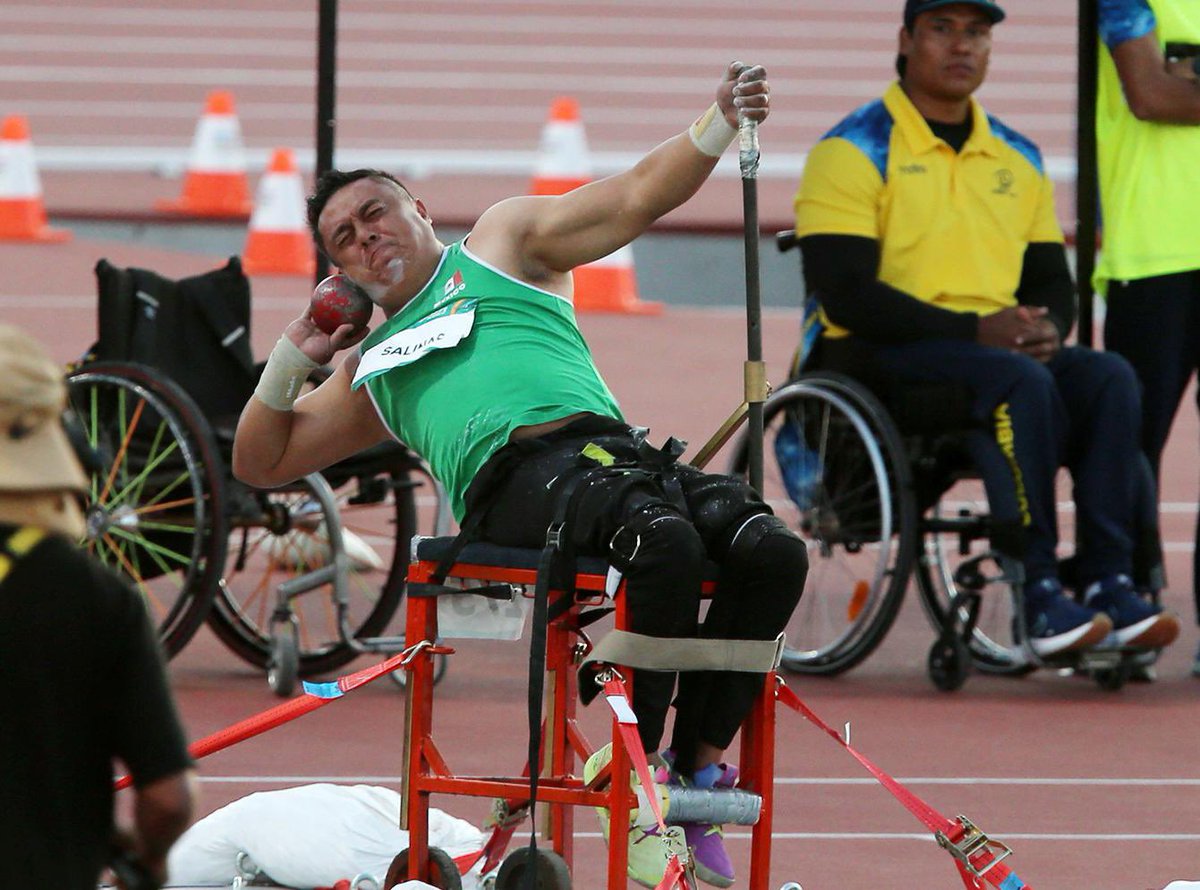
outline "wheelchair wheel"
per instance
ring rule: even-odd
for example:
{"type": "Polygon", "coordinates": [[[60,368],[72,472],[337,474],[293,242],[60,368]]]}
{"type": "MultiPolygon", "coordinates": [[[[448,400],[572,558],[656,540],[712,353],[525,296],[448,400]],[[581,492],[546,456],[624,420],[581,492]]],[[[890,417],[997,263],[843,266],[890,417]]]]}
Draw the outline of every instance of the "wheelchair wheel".
{"type": "MultiPolygon", "coordinates": [[[[830,373],[809,373],[774,393],[764,405],[764,500],[808,543],[810,567],[806,590],[787,627],[783,665],[794,672],[830,675],[841,673],[865,659],[883,639],[898,611],[909,577],[917,533],[916,512],[907,459],[895,427],[880,404],[865,388],[846,377],[830,373]]],[[[737,443],[730,472],[745,476],[747,459],[745,434],[737,443]]]]}
{"type": "Polygon", "coordinates": [[[407,468],[380,471],[368,477],[348,479],[334,492],[335,504],[326,506],[307,478],[273,490],[240,489],[223,579],[209,621],[218,637],[234,652],[254,666],[268,668],[277,647],[272,632],[279,584],[325,565],[329,553],[327,509],[334,508],[343,530],[343,544],[349,557],[347,634],[340,626],[332,580],[291,598],[290,607],[295,620],[299,676],[307,677],[333,671],[349,663],[359,654],[346,639],[380,636],[392,618],[402,598],[408,565],[408,544],[416,530],[414,482],[407,468]]]}
{"type": "MultiPolygon", "coordinates": [[[[980,672],[1005,675],[1023,675],[1034,669],[1021,647],[1012,642],[1013,588],[986,538],[970,541],[966,555],[960,552],[960,538],[952,533],[931,531],[924,536],[916,571],[921,601],[932,624],[939,632],[946,626],[951,599],[971,591],[979,595],[971,637],[966,641],[972,663],[980,672]]],[[[953,517],[956,510],[963,518],[986,513],[987,503],[978,481],[960,482],[930,510],[930,518],[937,520],[953,517]]],[[[964,626],[971,618],[964,605],[955,619],[959,627],[964,626]]]]}
{"type": "Polygon", "coordinates": [[[175,656],[188,642],[208,614],[222,569],[226,530],[224,514],[225,470],[210,427],[192,399],[177,385],[149,367],[131,363],[104,362],[84,365],[67,376],[70,406],[80,421],[87,440],[98,455],[101,466],[91,470],[86,501],[87,528],[86,549],[133,584],[144,597],[166,656],[175,656]]]}

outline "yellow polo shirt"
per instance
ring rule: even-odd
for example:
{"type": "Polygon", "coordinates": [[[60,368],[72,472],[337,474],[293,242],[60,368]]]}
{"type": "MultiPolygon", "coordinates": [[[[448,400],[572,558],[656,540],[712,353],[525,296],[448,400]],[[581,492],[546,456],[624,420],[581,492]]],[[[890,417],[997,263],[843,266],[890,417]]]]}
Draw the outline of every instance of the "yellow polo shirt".
{"type": "Polygon", "coordinates": [[[1154,33],[1161,47],[1169,42],[1200,43],[1200,3],[1195,0],[1101,0],[1098,7],[1101,45],[1098,62],[1098,91],[1096,119],[1100,195],[1103,221],[1103,243],[1092,282],[1099,293],[1106,294],[1108,280],[1124,281],[1200,269],[1200,218],[1196,205],[1200,197],[1200,126],[1178,125],[1137,119],[1128,107],[1111,51],[1122,43],[1154,33]]]}
{"type": "MultiPolygon", "coordinates": [[[[918,299],[952,310],[986,315],[1015,304],[1025,251],[1030,242],[1062,242],[1063,238],[1055,213],[1052,184],[1045,174],[1037,145],[989,115],[971,99],[972,134],[958,153],[936,136],[896,82],[881,98],[858,109],[833,128],[809,153],[794,202],[797,237],[820,234],[861,236],[878,240],[881,249],[879,280],[918,299]]],[[[826,336],[839,337],[849,333],[825,320],[826,336]]]]}

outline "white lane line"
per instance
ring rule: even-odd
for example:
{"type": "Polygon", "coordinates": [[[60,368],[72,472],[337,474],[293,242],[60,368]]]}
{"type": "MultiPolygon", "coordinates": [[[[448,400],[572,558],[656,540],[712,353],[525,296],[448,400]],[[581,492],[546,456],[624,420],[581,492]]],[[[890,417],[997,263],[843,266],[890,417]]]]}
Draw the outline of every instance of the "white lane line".
{"type": "MultiPolygon", "coordinates": [[[[989,831],[989,836],[1007,841],[1056,841],[1145,842],[1178,841],[1194,842],[1200,839],[1200,834],[1116,833],[1033,833],[989,831]]],[[[894,832],[772,832],[772,840],[908,840],[935,843],[932,834],[894,832]]],[[[723,835],[725,839],[748,840],[752,837],[751,833],[726,831],[723,835]]],[[[601,833],[585,833],[575,832],[574,837],[602,837],[601,833]]]]}
{"type": "MultiPolygon", "coordinates": [[[[1176,777],[1151,778],[1121,777],[1093,778],[1069,777],[898,777],[897,781],[907,785],[1083,786],[1130,787],[1200,787],[1200,778],[1176,777]]],[[[402,781],[399,775],[373,775],[327,776],[295,775],[272,776],[240,775],[227,776],[213,775],[200,775],[200,783],[225,784],[286,784],[309,783],[370,784],[398,785],[402,781]]],[[[775,785],[837,786],[878,785],[874,778],[844,777],[776,777],[775,785]]]]}
{"type": "MultiPolygon", "coordinates": [[[[136,36],[126,35],[109,45],[98,45],[93,35],[31,34],[0,34],[0,50],[25,53],[52,52],[61,55],[85,52],[89,57],[114,56],[127,63],[135,56],[176,56],[185,53],[231,56],[243,60],[250,57],[295,58],[311,64],[314,42],[309,38],[282,39],[275,37],[136,36]]],[[[358,65],[370,60],[451,62],[512,62],[513,48],[507,45],[477,43],[453,45],[443,43],[372,41],[347,40],[346,51],[358,65]]],[[[525,66],[600,64],[640,64],[646,62],[646,48],[615,44],[584,46],[558,44],[522,46],[520,59],[525,66]]],[[[836,49],[808,48],[789,59],[782,56],[769,62],[773,82],[786,71],[813,69],[861,69],[892,58],[895,48],[889,44],[872,49],[836,49]]],[[[706,45],[699,43],[689,46],[657,47],[653,56],[656,67],[682,67],[695,71],[706,45]]],[[[1062,74],[1066,80],[1077,70],[1072,57],[1032,54],[1021,56],[1020,69],[1027,73],[1037,71],[1062,74]]]]}

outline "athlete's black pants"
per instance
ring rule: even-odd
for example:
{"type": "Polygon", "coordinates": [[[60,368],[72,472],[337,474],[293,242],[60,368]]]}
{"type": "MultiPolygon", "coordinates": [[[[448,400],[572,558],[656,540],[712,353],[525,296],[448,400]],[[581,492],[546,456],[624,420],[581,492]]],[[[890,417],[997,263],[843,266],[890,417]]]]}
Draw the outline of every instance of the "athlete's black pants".
{"type": "MultiPolygon", "coordinates": [[[[568,530],[580,556],[602,556],[624,574],[632,632],[655,636],[772,639],[782,632],[802,592],[808,568],[805,544],[772,519],[751,520],[771,512],[752,490],[738,479],[706,473],[675,463],[661,471],[593,475],[578,485],[574,517],[567,516],[568,530]],[[720,565],[717,591],[703,622],[699,621],[701,585],[709,558],[720,565]],[[747,546],[745,537],[731,550],[731,544],[745,525],[750,535],[762,524],[773,529],[747,546]]],[[[586,418],[538,440],[535,447],[521,442],[522,458],[497,480],[485,465],[476,481],[487,479],[488,499],[481,537],[500,545],[542,549],[568,475],[587,471],[590,463],[580,459],[580,451],[591,442],[622,463],[638,463],[640,442],[628,426],[606,418],[586,418]]],[[[680,676],[672,743],[681,771],[689,773],[700,741],[725,749],[730,744],[762,684],[763,675],[731,672],[688,672],[680,676]]],[[[666,715],[677,682],[675,673],[642,670],[635,675],[632,703],[645,751],[656,751],[663,737],[666,715]]],[[[467,494],[468,516],[478,493],[474,484],[467,494]]]]}

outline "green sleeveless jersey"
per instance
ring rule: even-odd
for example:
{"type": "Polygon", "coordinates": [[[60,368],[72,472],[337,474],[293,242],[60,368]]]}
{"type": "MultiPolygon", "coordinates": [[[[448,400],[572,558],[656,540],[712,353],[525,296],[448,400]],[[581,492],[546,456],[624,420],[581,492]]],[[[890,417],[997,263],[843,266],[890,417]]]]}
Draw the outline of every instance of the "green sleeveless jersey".
{"type": "Polygon", "coordinates": [[[1121,43],[1154,32],[1161,46],[1169,42],[1200,43],[1200,3],[1195,0],[1101,0],[1099,7],[1100,43],[1096,124],[1100,191],[1103,221],[1103,243],[1093,281],[1099,293],[1106,293],[1106,283],[1200,269],[1200,217],[1195,208],[1200,192],[1200,127],[1137,120],[1127,105],[1110,51],[1121,43]]]}
{"type": "Polygon", "coordinates": [[[567,299],[516,280],[469,253],[464,240],[447,248],[432,278],[407,305],[372,332],[360,346],[361,359],[351,387],[366,386],[380,417],[393,435],[424,457],[435,475],[448,490],[454,515],[462,520],[465,491],[480,468],[517,427],[547,422],[582,411],[623,420],[617,402],[600,376],[576,322],[573,306],[567,299]]]}

